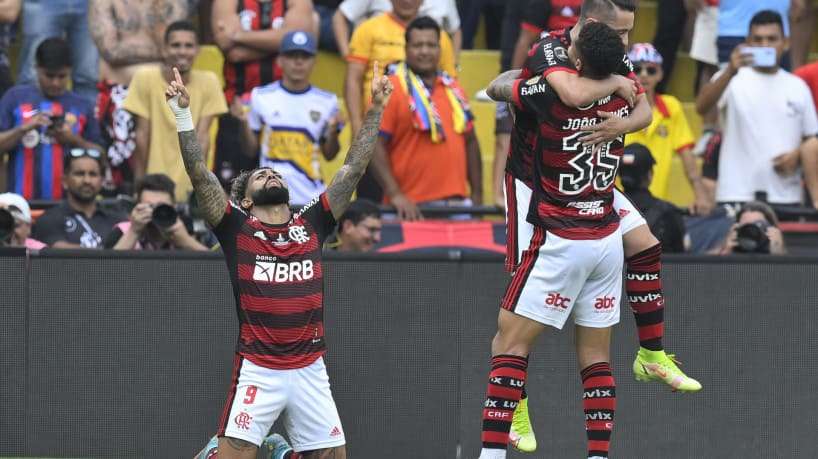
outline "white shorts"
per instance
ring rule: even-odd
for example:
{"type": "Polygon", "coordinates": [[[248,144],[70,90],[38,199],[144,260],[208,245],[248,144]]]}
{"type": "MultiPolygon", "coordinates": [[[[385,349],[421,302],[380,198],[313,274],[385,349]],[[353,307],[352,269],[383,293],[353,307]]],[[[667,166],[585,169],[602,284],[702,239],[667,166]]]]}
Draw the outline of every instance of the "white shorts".
{"type": "MultiPolygon", "coordinates": [[[[506,198],[507,249],[506,260],[506,270],[512,273],[521,259],[523,251],[529,247],[534,231],[534,226],[526,220],[533,191],[526,184],[507,173],[504,183],[504,190],[506,198]]],[[[613,207],[620,217],[620,231],[623,236],[632,230],[647,223],[645,219],[629,199],[617,189],[614,189],[613,207]]]]}
{"type": "Polygon", "coordinates": [[[234,372],[226,405],[220,421],[218,435],[241,439],[260,446],[278,417],[283,414],[283,422],[293,448],[297,452],[336,447],[344,445],[345,439],[337,409],[331,393],[329,380],[323,358],[318,359],[307,367],[287,370],[278,370],[261,367],[242,357],[237,355],[234,364],[234,372]]]}
{"type": "Polygon", "coordinates": [[[576,325],[603,329],[619,322],[619,306],[621,299],[624,256],[620,229],[601,239],[583,240],[566,239],[536,227],[530,247],[523,252],[520,264],[515,272],[503,298],[502,308],[541,323],[561,330],[572,311],[576,325]]]}

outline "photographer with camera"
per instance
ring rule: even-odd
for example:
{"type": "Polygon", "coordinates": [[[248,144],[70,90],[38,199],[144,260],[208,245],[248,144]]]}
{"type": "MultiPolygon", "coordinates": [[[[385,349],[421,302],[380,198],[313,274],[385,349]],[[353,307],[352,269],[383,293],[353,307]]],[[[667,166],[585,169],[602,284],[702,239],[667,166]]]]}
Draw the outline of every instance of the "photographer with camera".
{"type": "Polygon", "coordinates": [[[780,13],[768,10],[759,12],[752,18],[745,44],[739,46],[733,51],[728,65],[714,76],[712,81],[703,87],[696,101],[697,112],[703,115],[714,107],[718,107],[723,130],[715,200],[720,203],[745,203],[753,200],[757,192],[765,193],[770,203],[785,205],[802,205],[804,182],[810,194],[809,206],[818,207],[818,119],[809,89],[804,81],[780,67],[781,58],[789,46],[780,13]]]}
{"type": "Polygon", "coordinates": [[[22,196],[12,193],[2,193],[0,196],[0,247],[25,247],[29,249],[40,249],[46,247],[45,244],[29,237],[31,230],[32,219],[29,204],[22,196]]]}
{"type": "Polygon", "coordinates": [[[71,49],[63,39],[54,37],[44,40],[36,49],[36,84],[15,85],[5,93],[0,101],[0,154],[9,154],[7,185],[8,190],[29,199],[59,199],[63,197],[61,182],[64,156],[70,149],[75,148],[104,151],[98,144],[99,128],[92,104],[67,89],[71,72],[71,49]]]}
{"type": "Polygon", "coordinates": [[[782,231],[778,227],[778,220],[772,208],[765,203],[754,201],[743,205],[736,216],[736,222],[732,227],[719,254],[725,255],[739,253],[747,253],[780,255],[787,253],[782,231]]]}
{"type": "Polygon", "coordinates": [[[136,204],[130,214],[130,220],[118,223],[104,243],[104,247],[116,250],[190,250],[205,251],[210,250],[188,232],[175,207],[175,184],[166,174],[148,174],[141,178],[136,185],[136,204]]]}

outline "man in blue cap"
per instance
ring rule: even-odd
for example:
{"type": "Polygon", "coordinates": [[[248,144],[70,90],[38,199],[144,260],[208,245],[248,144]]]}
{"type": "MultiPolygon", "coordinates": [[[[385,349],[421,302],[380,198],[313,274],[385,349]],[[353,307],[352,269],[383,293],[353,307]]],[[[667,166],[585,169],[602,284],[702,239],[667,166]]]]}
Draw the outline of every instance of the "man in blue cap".
{"type": "Polygon", "coordinates": [[[320,168],[319,150],[325,159],[332,160],[339,151],[338,135],[342,126],[337,97],[333,94],[310,85],[309,78],[315,63],[316,45],[314,37],[306,31],[294,30],[283,36],[277,61],[282,71],[282,78],[275,82],[255,88],[251,92],[248,105],[231,107],[234,116],[240,120],[242,125],[242,149],[245,154],[257,159],[259,167],[272,167],[283,175],[289,186],[291,203],[302,206],[325,190],[320,168]]]}

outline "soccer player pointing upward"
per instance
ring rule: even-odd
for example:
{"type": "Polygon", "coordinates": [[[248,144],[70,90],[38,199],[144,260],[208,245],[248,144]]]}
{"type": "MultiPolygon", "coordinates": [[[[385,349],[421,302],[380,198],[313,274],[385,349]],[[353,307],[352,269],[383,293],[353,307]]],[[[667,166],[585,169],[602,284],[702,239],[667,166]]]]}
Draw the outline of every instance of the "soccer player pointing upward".
{"type": "MultiPolygon", "coordinates": [[[[215,175],[208,170],[196,136],[189,107],[191,100],[178,72],[174,69],[175,80],[165,89],[168,103],[176,119],[182,158],[204,218],[210,224],[222,245],[234,293],[240,329],[229,394],[219,422],[218,437],[218,457],[222,459],[254,458],[268,431],[280,415],[293,442],[293,452],[287,445],[275,444],[274,455],[278,458],[345,458],[345,438],[330,388],[323,356],[325,349],[323,319],[323,273],[320,247],[350,203],[350,197],[372,157],[383,110],[393,88],[386,77],[375,78],[372,85],[372,104],[342,166],[325,192],[316,197],[297,213],[290,211],[288,187],[281,174],[268,167],[241,173],[233,182],[230,202],[215,175]]],[[[215,449],[208,445],[200,456],[212,455],[215,449]]],[[[381,75],[375,62],[373,74],[381,75]]]]}

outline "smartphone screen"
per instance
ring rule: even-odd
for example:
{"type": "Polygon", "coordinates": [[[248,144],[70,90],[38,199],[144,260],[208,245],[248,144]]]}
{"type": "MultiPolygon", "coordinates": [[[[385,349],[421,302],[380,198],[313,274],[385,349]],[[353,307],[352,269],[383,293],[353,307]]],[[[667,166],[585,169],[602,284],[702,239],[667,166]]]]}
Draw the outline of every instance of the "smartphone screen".
{"type": "Polygon", "coordinates": [[[772,47],[747,47],[742,51],[753,56],[753,67],[775,67],[777,63],[776,49],[772,47]]]}

